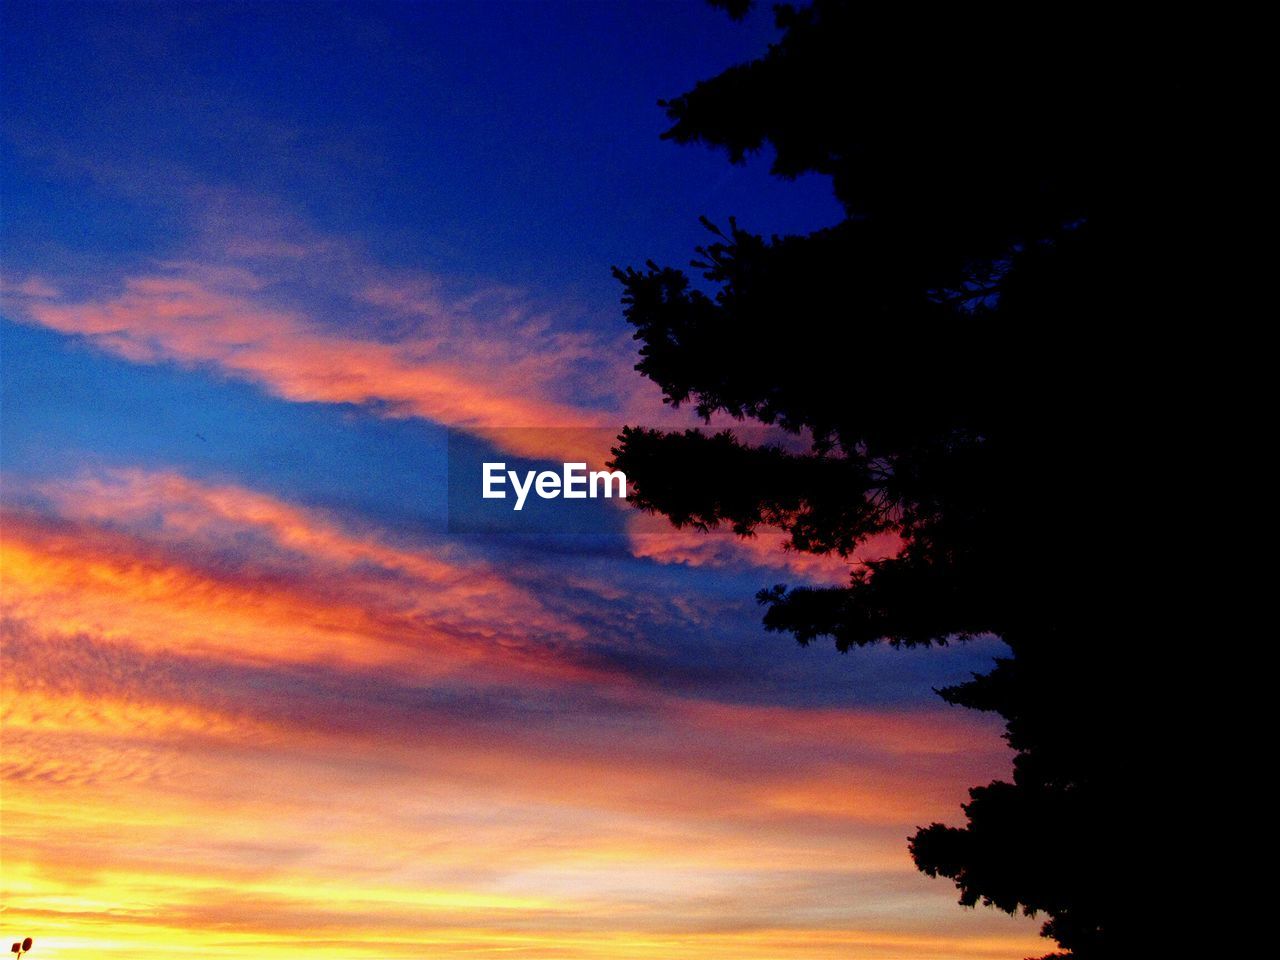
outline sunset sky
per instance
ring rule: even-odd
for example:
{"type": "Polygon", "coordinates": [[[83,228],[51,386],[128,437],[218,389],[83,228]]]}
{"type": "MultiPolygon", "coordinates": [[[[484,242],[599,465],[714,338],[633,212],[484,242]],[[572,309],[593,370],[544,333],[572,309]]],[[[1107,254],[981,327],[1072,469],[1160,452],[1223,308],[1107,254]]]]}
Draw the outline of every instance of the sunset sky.
{"type": "Polygon", "coordinates": [[[767,233],[814,230],[842,216],[825,179],[772,180],[765,157],[735,169],[718,153],[659,141],[666,122],[655,102],[762,51],[774,34],[767,11],[738,24],[699,3],[73,4],[3,2],[2,168],[3,792],[0,796],[0,945],[32,935],[35,958],[285,957],[750,960],[1017,958],[1044,951],[1036,920],[958,908],[952,884],[916,872],[905,839],[930,821],[959,822],[966,788],[1009,772],[998,719],[946,706],[931,689],[966,678],[1003,649],[993,640],[936,650],[838,652],[763,631],[755,591],[772,583],[842,582],[848,563],[783,553],[775,536],[748,542],[679,531],[616,505],[593,505],[600,529],[587,534],[461,535],[447,523],[449,430],[511,457],[603,456],[597,432],[542,429],[687,424],[639,374],[611,265],[685,264],[706,235],[699,214],[767,233]]]}

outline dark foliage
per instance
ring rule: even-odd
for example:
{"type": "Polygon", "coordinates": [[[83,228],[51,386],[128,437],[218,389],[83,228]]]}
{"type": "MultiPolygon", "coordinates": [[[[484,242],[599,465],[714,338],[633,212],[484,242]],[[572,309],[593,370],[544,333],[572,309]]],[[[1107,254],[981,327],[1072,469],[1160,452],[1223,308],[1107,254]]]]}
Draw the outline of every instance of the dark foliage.
{"type": "MultiPolygon", "coordinates": [[[[910,841],[919,869],[955,881],[963,903],[1048,916],[1043,932],[1080,959],[1113,955],[1123,921],[1117,887],[1132,871],[1120,802],[1125,699],[1137,681],[1129,657],[1133,568],[1143,563],[1142,505],[1153,482],[1149,446],[1168,431],[1151,367],[1166,363],[1158,345],[1177,312],[1177,279],[1193,272],[1194,155],[1186,133],[1202,110],[1173,36],[1138,35],[1084,18],[1042,22],[972,12],[883,14],[866,5],[818,0],[807,8],[776,7],[782,38],[758,60],[734,67],[664,105],[673,124],[666,138],[724,149],[733,162],[770,147],[775,174],[828,174],[847,213],[843,223],[805,236],[761,237],[731,222],[698,251],[702,280],[660,265],[615,271],[641,348],[638,369],[661,386],[669,403],[780,426],[813,439],[807,454],[747,446],[724,434],[626,429],[614,454],[643,507],[695,528],[727,525],[744,536],[763,523],[784,527],[795,550],[849,554],[872,533],[900,533],[903,552],[860,568],[846,588],[764,589],[765,625],[806,642],[829,635],[842,650],[877,642],[915,646],[998,633],[1013,652],[990,673],[939,693],[950,703],[1001,714],[1016,756],[1012,780],[972,789],[964,828],[929,825],[910,841]]],[[[744,15],[746,3],[721,1],[732,16],[744,15]]]]}

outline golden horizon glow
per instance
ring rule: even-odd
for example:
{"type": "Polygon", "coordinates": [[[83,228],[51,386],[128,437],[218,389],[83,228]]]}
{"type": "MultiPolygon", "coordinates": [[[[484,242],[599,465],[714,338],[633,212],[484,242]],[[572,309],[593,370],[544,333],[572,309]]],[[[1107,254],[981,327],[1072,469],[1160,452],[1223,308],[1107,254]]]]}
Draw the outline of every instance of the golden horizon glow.
{"type": "MultiPolygon", "coordinates": [[[[32,488],[32,508],[4,511],[0,555],[3,584],[3,926],[15,936],[35,936],[39,957],[291,957],[330,951],[356,957],[520,957],[583,960],[717,960],[1021,956],[1037,947],[1029,921],[955,910],[951,890],[916,873],[905,854],[905,837],[915,825],[951,815],[964,787],[1008,763],[994,724],[971,712],[755,706],[688,699],[591,659],[589,635],[523,585],[457,548],[413,543],[242,487],[204,483],[172,472],[106,471],[32,488]]],[[[622,587],[585,578],[578,588],[630,603],[649,602],[622,587]]]]}

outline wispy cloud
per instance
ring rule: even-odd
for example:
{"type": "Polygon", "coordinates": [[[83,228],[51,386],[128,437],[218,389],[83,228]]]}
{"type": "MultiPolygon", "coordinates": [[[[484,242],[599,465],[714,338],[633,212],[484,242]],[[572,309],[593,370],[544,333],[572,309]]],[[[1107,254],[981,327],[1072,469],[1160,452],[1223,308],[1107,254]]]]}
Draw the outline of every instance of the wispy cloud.
{"type": "MultiPolygon", "coordinates": [[[[139,364],[177,363],[252,383],[278,397],[297,402],[357,404],[391,417],[421,417],[447,426],[476,430],[507,427],[615,427],[640,411],[669,422],[656,388],[634,372],[634,346],[620,319],[602,326],[582,304],[541,302],[528,292],[501,283],[382,266],[353,240],[323,234],[276,204],[231,190],[186,188],[190,236],[167,256],[121,275],[69,275],[70,283],[33,275],[9,280],[2,289],[7,308],[16,319],[82,338],[101,349],[139,364]]],[[[511,451],[531,456],[589,455],[599,462],[609,450],[567,451],[545,447],[511,451]]],[[[528,444],[538,435],[521,434],[528,444]]]]}
{"type": "MultiPolygon", "coordinates": [[[[94,300],[69,302],[30,298],[23,305],[24,316],[53,330],[84,337],[95,345],[137,363],[174,362],[192,366],[205,365],[227,375],[256,383],[276,395],[291,401],[375,405],[387,416],[415,416],[458,427],[603,425],[610,418],[603,412],[574,406],[551,389],[583,351],[571,343],[546,336],[535,321],[508,322],[505,339],[496,320],[485,338],[459,339],[467,347],[446,350],[440,345],[446,334],[419,330],[391,342],[312,324],[299,310],[269,305],[251,277],[199,276],[182,264],[162,273],[125,279],[120,290],[94,300]],[[493,354],[526,342],[537,344],[533,349],[514,350],[499,364],[493,354]]],[[[518,451],[546,455],[549,451],[518,451]]]]}
{"type": "MultiPolygon", "coordinates": [[[[562,957],[678,956],[695,937],[698,956],[934,956],[977,957],[1030,939],[985,917],[970,936],[939,938],[927,918],[950,910],[950,895],[912,872],[901,845],[911,826],[948,813],[961,786],[1008,761],[986,718],[937,708],[890,711],[721,704],[634,680],[624,665],[591,652],[597,642],[546,578],[535,593],[450,544],[432,547],[233,484],[211,484],[170,472],[124,470],[41,484],[24,492],[3,523],[6,895],[11,917],[36,925],[51,956],[110,939],[137,956],[287,954],[361,930],[359,955],[460,956],[480,949],[562,957]],[[899,899],[904,921],[892,934],[877,933],[857,904],[899,899]]],[[[593,587],[586,571],[563,591],[599,590],[622,616],[643,609],[646,597],[614,582],[593,587]]]]}
{"type": "Polygon", "coordinates": [[[574,626],[545,614],[537,600],[478,561],[457,558],[457,551],[399,548],[344,529],[324,516],[233,485],[208,486],[171,473],[118,472],[46,485],[40,492],[58,509],[54,516],[11,510],[5,516],[6,611],[12,616],[69,634],[88,632],[155,649],[168,649],[178,636],[189,649],[215,651],[246,660],[298,662],[340,661],[401,666],[421,673],[447,673],[484,658],[487,644],[502,649],[509,669],[572,669],[556,662],[555,649],[574,640],[574,626]]]}
{"type": "Polygon", "coordinates": [[[868,539],[848,558],[831,555],[815,555],[787,549],[785,532],[775,528],[762,528],[749,538],[734,537],[726,531],[703,532],[690,528],[676,530],[663,517],[636,513],[628,519],[632,552],[637,556],[665,564],[741,568],[744,564],[785,571],[810,583],[839,585],[847,583],[852,572],[868,561],[895,555],[902,548],[901,540],[895,535],[887,534],[868,539]]]}
{"type": "MultiPolygon", "coordinates": [[[[634,344],[619,318],[602,325],[582,305],[540,303],[524,291],[495,282],[459,281],[418,270],[386,269],[351,240],[324,234],[277,205],[232,191],[188,188],[192,235],[179,253],[144,272],[118,277],[75,278],[72,284],[34,276],[10,279],[0,291],[13,318],[85,340],[102,350],[140,364],[172,363],[255,384],[275,396],[298,403],[355,404],[386,418],[416,417],[472,433],[515,455],[603,463],[610,456],[614,430],[626,423],[685,428],[697,424],[691,414],[664,406],[657,387],[634,371],[634,344]]],[[[627,521],[634,555],[666,564],[779,567],[809,581],[841,582],[851,569],[843,561],[781,551],[781,538],[766,531],[755,540],[673,531],[659,518],[632,516],[627,521]]]]}

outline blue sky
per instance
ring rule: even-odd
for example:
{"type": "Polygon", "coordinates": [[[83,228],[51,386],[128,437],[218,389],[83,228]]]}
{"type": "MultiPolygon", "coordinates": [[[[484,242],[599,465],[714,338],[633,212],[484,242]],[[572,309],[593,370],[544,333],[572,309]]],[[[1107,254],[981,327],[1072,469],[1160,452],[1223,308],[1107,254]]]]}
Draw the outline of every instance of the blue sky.
{"type": "Polygon", "coordinates": [[[701,3],[5,3],[0,33],[2,229],[0,479],[3,483],[6,665],[5,774],[6,921],[30,925],[46,955],[231,956],[250,944],[280,957],[341,942],[352,924],[368,931],[367,956],[471,956],[512,946],[543,957],[735,956],[1015,956],[1031,949],[1035,926],[989,914],[959,920],[950,889],[913,871],[902,839],[920,822],[954,815],[964,787],[1008,769],[995,722],[941,704],[931,690],[982,668],[1000,648],[992,641],[941,650],[837,652],[763,632],[754,591],[777,582],[841,583],[848,564],[784,554],[775,536],[752,543],[669,531],[659,520],[613,510],[607,536],[450,536],[446,523],[447,431],[459,431],[513,458],[567,459],[579,449],[517,442],[501,428],[685,424],[639,376],[611,265],[686,262],[706,236],[699,215],[768,233],[808,231],[841,217],[826,180],[776,181],[764,156],[736,168],[712,151],[663,142],[659,100],[760,52],[775,34],[767,14],[737,24],[701,3]],[[172,826],[196,818],[206,834],[176,841],[172,826]]]}
{"type": "Polygon", "coordinates": [[[667,123],[656,101],[758,51],[774,32],[764,16],[738,26],[699,4],[378,4],[92,5],[14,5],[4,43],[9,136],[5,171],[22,185],[7,198],[13,241],[122,258],[155,255],[182,226],[171,215],[174,196],[195,185],[228,184],[278,201],[341,233],[358,235],[378,260],[576,290],[602,306],[616,299],[607,267],[649,256],[682,264],[704,236],[695,217],[734,215],[768,233],[806,230],[839,219],[827,182],[819,177],[783,185],[767,177],[765,161],[734,169],[710,151],[677,148],[657,139],[667,123]],[[92,189],[66,190],[66,179],[92,189]]]}

